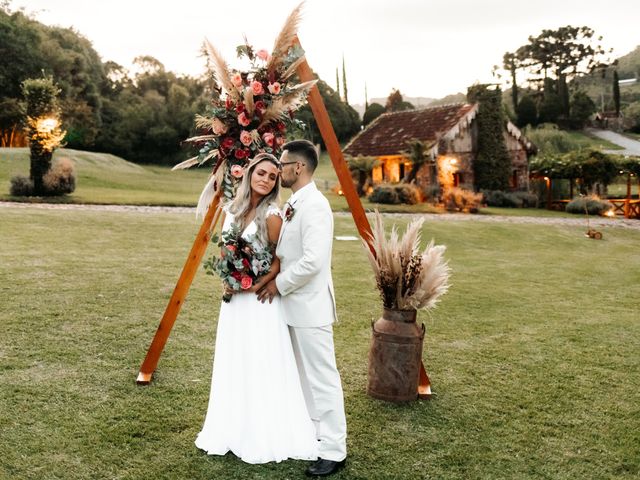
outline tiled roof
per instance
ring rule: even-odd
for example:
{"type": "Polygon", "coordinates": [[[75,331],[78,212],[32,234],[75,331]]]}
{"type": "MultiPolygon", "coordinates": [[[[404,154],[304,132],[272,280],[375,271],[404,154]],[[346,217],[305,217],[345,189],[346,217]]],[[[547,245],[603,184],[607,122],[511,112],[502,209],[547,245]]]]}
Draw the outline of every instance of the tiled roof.
{"type": "Polygon", "coordinates": [[[476,105],[466,104],[455,104],[423,109],[386,113],[377,118],[351,141],[344,150],[345,154],[354,156],[358,155],[373,156],[395,155],[408,150],[408,142],[415,139],[422,141],[428,145],[432,145],[448,132],[455,127],[470,113],[476,109],[476,105]]]}

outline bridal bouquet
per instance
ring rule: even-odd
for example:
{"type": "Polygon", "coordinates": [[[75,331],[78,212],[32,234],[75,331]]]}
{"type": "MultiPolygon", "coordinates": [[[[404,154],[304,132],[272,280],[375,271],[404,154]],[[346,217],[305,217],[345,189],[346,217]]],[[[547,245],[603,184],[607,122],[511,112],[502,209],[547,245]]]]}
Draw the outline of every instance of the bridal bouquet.
{"type": "MultiPolygon", "coordinates": [[[[254,235],[244,238],[238,225],[232,224],[230,229],[223,232],[219,240],[215,237],[211,239],[221,248],[219,257],[212,256],[204,262],[204,267],[207,274],[220,276],[224,282],[230,286],[232,290],[239,291],[250,289],[260,277],[269,272],[273,258],[270,249],[259,247],[254,235]]],[[[231,299],[232,295],[225,293],[222,300],[228,303],[231,299]]]]}
{"type": "Polygon", "coordinates": [[[215,162],[211,179],[205,188],[198,204],[198,214],[204,213],[215,193],[221,191],[226,201],[231,200],[247,163],[258,153],[264,152],[280,156],[287,130],[291,127],[304,128],[304,124],[294,118],[294,112],[304,103],[307,94],[316,82],[296,83],[296,69],[305,59],[303,50],[295,41],[302,8],[300,4],[290,15],[275,42],[272,52],[262,49],[257,50],[246,41],[236,49],[238,57],[247,59],[250,66],[247,70],[230,69],[216,48],[205,40],[205,45],[215,85],[209,110],[203,115],[196,115],[196,126],[201,131],[199,135],[185,140],[199,147],[198,155],[175,166],[173,170],[188,168],[194,165],[201,165],[210,160],[215,162]]]}

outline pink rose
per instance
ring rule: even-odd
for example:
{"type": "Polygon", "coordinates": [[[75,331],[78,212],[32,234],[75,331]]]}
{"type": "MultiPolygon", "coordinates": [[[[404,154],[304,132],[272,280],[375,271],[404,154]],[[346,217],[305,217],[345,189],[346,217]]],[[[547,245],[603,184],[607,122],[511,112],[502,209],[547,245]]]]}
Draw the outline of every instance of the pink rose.
{"type": "Polygon", "coordinates": [[[280,93],[281,87],[280,83],[279,82],[275,82],[273,83],[269,83],[268,88],[268,89],[271,94],[276,95],[280,93]]]}
{"type": "Polygon", "coordinates": [[[244,290],[250,289],[253,283],[253,282],[250,276],[243,276],[241,279],[241,288],[244,290]]]}
{"type": "Polygon", "coordinates": [[[245,112],[243,112],[238,115],[238,123],[242,126],[248,126],[251,122],[249,118],[247,116],[245,112]]]}
{"type": "Polygon", "coordinates": [[[226,245],[225,247],[229,253],[235,253],[236,249],[237,248],[233,245],[226,245]]]}
{"type": "Polygon", "coordinates": [[[242,177],[244,173],[244,169],[239,165],[233,165],[230,170],[231,175],[236,178],[240,178],[242,177]]]}
{"type": "Polygon", "coordinates": [[[212,129],[215,135],[221,135],[227,132],[228,128],[219,118],[214,118],[212,122],[212,129]]]}
{"type": "Polygon", "coordinates": [[[242,130],[240,136],[240,140],[243,145],[248,146],[252,143],[253,139],[251,133],[245,130],[242,130]]]}
{"type": "Polygon", "coordinates": [[[265,49],[260,49],[256,54],[256,56],[260,59],[264,61],[268,61],[269,57],[270,57],[269,52],[265,49]]]}
{"type": "Polygon", "coordinates": [[[273,147],[274,137],[273,133],[269,132],[268,132],[262,135],[263,140],[268,146],[273,147]]]}
{"type": "Polygon", "coordinates": [[[237,87],[241,87],[243,83],[242,75],[239,73],[234,73],[231,77],[231,81],[234,86],[237,87]]]}
{"type": "Polygon", "coordinates": [[[261,82],[257,81],[253,81],[251,84],[251,88],[254,95],[260,95],[264,94],[264,89],[261,82]]]}

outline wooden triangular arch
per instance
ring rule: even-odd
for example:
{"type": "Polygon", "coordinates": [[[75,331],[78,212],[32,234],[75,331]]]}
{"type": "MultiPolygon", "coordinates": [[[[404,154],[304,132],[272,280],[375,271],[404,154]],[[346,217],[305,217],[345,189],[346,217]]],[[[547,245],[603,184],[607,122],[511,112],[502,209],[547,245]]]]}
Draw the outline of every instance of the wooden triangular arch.
{"type": "MultiPolygon", "coordinates": [[[[169,335],[185,299],[210,240],[210,232],[214,229],[219,217],[218,207],[220,196],[216,194],[203,221],[166,309],[138,374],[137,383],[144,386],[150,383],[169,335]]],[[[350,172],[345,161],[325,106],[317,86],[314,86],[309,93],[308,101],[340,183],[360,236],[365,239],[373,251],[370,239],[372,231],[359,197],[354,186],[350,172]]],[[[418,393],[421,398],[427,398],[431,395],[430,382],[422,363],[418,393]]],[[[301,82],[311,81],[315,79],[311,69],[305,59],[296,69],[301,82]]],[[[294,43],[300,45],[297,36],[294,43]]]]}

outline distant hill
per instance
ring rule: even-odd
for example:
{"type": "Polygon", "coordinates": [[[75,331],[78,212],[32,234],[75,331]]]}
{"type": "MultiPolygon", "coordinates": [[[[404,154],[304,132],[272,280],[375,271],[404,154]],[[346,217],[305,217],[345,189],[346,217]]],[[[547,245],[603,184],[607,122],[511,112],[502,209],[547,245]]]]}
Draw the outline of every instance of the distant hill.
{"type": "MultiPolygon", "coordinates": [[[[416,108],[423,108],[431,106],[435,106],[453,103],[466,102],[466,96],[462,93],[457,93],[455,94],[451,94],[439,99],[429,98],[431,97],[409,97],[403,96],[404,101],[411,103],[416,108]]],[[[350,105],[357,111],[362,119],[365,109],[365,104],[350,105]]],[[[386,104],[387,98],[371,98],[368,103],[377,103],[384,106],[386,104]]]]}

